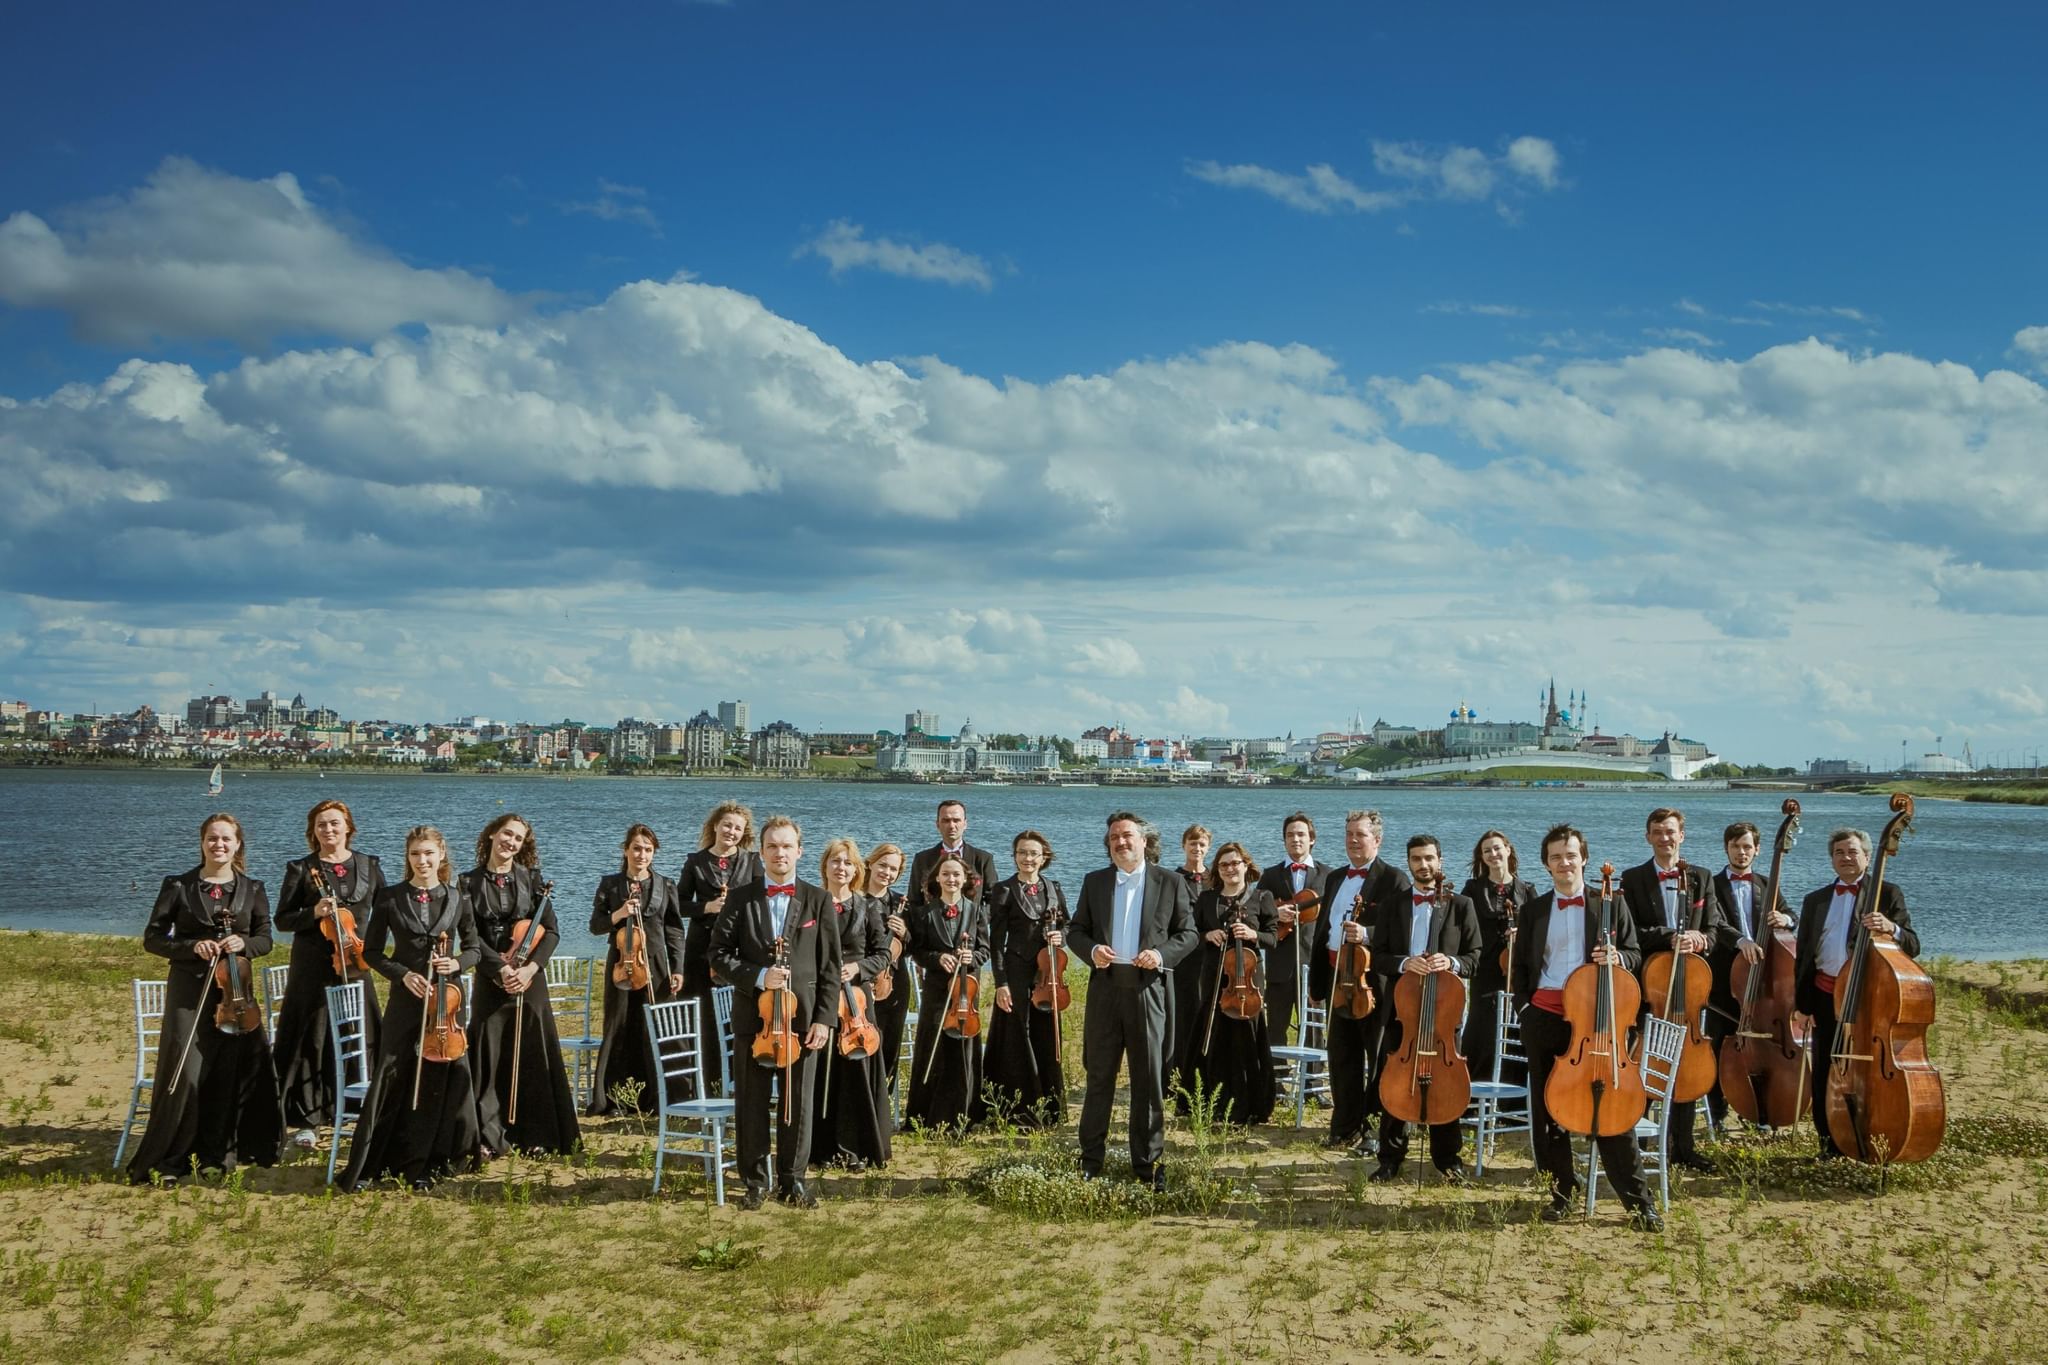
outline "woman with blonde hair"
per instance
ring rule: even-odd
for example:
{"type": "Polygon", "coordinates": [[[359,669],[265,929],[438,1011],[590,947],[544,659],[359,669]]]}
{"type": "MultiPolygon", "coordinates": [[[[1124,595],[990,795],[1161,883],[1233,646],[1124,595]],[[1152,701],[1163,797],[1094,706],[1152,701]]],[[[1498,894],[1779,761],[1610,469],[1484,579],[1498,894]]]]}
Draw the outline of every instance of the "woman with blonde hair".
{"type": "MultiPolygon", "coordinates": [[[[881,1057],[846,1056],[839,1051],[837,1031],[817,1069],[817,1101],[810,1161],[813,1166],[838,1164],[854,1171],[886,1165],[889,1154],[886,1090],[881,1084],[881,1057]]],[[[857,843],[841,836],[828,842],[820,858],[821,881],[839,924],[842,993],[857,989],[866,997],[869,1021],[873,1023],[872,990],[873,979],[888,963],[888,932],[879,911],[862,891],[866,869],[857,843]]]]}
{"type": "MultiPolygon", "coordinates": [[[[687,856],[675,879],[680,912],[685,926],[686,941],[683,956],[683,995],[697,999],[702,1026],[712,1048],[721,1046],[714,1024],[713,987],[716,983],[709,958],[712,927],[726,903],[728,891],[761,879],[754,815],[746,804],[728,799],[714,806],[703,822],[698,849],[687,856]]],[[[714,1078],[721,1073],[714,1056],[706,1065],[714,1078]]]]}

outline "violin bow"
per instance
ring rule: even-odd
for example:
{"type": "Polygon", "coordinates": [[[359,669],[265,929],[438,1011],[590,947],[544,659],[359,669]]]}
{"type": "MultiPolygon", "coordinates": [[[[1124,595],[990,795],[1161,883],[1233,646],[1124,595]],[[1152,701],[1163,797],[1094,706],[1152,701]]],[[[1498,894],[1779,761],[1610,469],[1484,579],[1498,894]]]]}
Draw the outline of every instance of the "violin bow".
{"type": "MultiPolygon", "coordinates": [[[[198,1029],[204,1014],[205,1004],[214,984],[214,960],[210,959],[204,963],[202,991],[194,1011],[194,1017],[166,1094],[175,1094],[180,1084],[185,1066],[195,1042],[198,1029]]],[[[224,923],[221,927],[220,942],[226,935],[224,923]]],[[[221,915],[226,916],[230,913],[224,909],[221,915]]]]}

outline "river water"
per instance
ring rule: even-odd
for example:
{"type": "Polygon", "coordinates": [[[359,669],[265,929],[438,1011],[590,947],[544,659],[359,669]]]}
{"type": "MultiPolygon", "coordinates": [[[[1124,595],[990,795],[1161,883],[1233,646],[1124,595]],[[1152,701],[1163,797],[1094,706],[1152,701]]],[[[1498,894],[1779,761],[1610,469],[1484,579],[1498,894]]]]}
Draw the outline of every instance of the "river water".
{"type": "MultiPolygon", "coordinates": [[[[884,839],[913,851],[933,843],[937,801],[955,795],[969,806],[969,841],[996,851],[1000,875],[1009,875],[1008,842],[1023,827],[1042,831],[1056,852],[1052,875],[1074,890],[1084,872],[1106,862],[1101,842],[1105,815],[1129,807],[1162,830],[1168,864],[1179,863],[1178,836],[1193,821],[1246,843],[1261,864],[1280,856],[1280,822],[1294,809],[1308,810],[1319,828],[1318,855],[1341,862],[1343,814],[1355,805],[1380,809],[1388,826],[1385,856],[1399,861],[1408,835],[1429,831],[1443,842],[1447,863],[1463,874],[1478,836],[1491,826],[1505,830],[1521,852],[1523,875],[1545,887],[1535,848],[1545,828],[1563,819],[1587,832],[1594,858],[1622,869],[1647,858],[1643,819],[1665,794],[1568,789],[1296,789],[959,787],[807,781],[738,781],[230,771],[222,798],[208,799],[204,772],[193,770],[0,769],[0,927],[139,934],[161,878],[196,864],[198,823],[217,808],[235,813],[247,832],[250,871],[275,891],[285,860],[304,854],[304,813],[322,798],[347,801],[358,823],[357,848],[382,856],[388,877],[402,875],[403,833],[418,823],[441,827],[459,868],[469,867],[476,832],[502,810],[517,810],[534,824],[546,871],[555,879],[567,945],[596,952],[581,923],[598,877],[617,868],[625,826],[643,820],[661,835],[657,868],[672,875],[692,848],[707,809],[729,795],[748,803],[758,816],[787,813],[805,830],[803,875],[815,879],[817,858],[828,838],[849,834],[865,849],[884,839]]],[[[1926,954],[1977,959],[2048,955],[2048,911],[2031,891],[2048,856],[2048,808],[1923,800],[1890,875],[1905,893],[1926,954]]],[[[1832,877],[1825,853],[1827,832],[1843,825],[1878,833],[1889,814],[1882,796],[1802,794],[1804,833],[1788,857],[1788,894],[1794,899],[1832,877]]],[[[1688,822],[1687,859],[1718,870],[1723,826],[1747,818],[1763,829],[1766,869],[1781,799],[1760,791],[1674,792],[1688,822]]]]}

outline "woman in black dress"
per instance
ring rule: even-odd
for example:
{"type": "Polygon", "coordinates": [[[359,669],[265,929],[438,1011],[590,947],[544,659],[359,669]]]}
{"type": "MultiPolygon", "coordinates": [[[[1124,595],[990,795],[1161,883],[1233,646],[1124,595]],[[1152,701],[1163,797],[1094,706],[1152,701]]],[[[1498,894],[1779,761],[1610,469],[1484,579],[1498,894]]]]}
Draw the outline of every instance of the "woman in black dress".
{"type": "Polygon", "coordinates": [[[387,1175],[424,1190],[450,1171],[473,1168],[480,1142],[473,1075],[468,1057],[439,1063],[420,1057],[430,970],[443,979],[473,968],[481,956],[471,904],[454,881],[444,836],[430,825],[411,829],[406,840],[407,879],[380,892],[373,904],[364,953],[372,968],[394,983],[385,1011],[383,1032],[362,1119],[358,1123],[342,1188],[350,1190],[387,1175]]]}
{"type": "MultiPolygon", "coordinates": [[[[881,1057],[844,1056],[840,1051],[837,1029],[816,1065],[816,1100],[811,1165],[837,1164],[853,1171],[886,1165],[890,1154],[887,1092],[882,1084],[881,1057]]],[[[821,858],[821,878],[840,928],[842,989],[856,987],[870,997],[869,1020],[873,1020],[871,997],[873,978],[888,961],[888,933],[878,909],[860,891],[865,871],[857,843],[843,836],[827,843],[821,858]]]]}
{"type": "Polygon", "coordinates": [[[970,1105],[980,1092],[981,1038],[945,1036],[942,1023],[957,962],[961,974],[978,973],[986,958],[987,928],[984,910],[964,894],[970,870],[959,855],[942,854],[927,876],[927,899],[908,915],[909,950],[922,974],[913,1071],[905,1112],[906,1121],[920,1123],[929,1130],[964,1131],[971,1121],[970,1105]]]}
{"type": "MultiPolygon", "coordinates": [[[[1163,1073],[1169,1082],[1182,1072],[1192,1046],[1191,1037],[1202,992],[1202,975],[1199,953],[1189,953],[1168,976],[1167,1029],[1163,1073]]],[[[1212,840],[1211,830],[1200,824],[1191,824],[1181,835],[1184,863],[1174,870],[1186,884],[1189,904],[1193,906],[1208,883],[1207,859],[1212,840]]],[[[1188,1113],[1188,1096],[1176,1090],[1173,1098],[1180,1113],[1188,1113]]]]}
{"type": "Polygon", "coordinates": [[[476,919],[480,953],[469,1027],[472,1067],[476,1079],[481,1155],[487,1160],[514,1150],[534,1156],[575,1151],[579,1137],[574,1097],[545,980],[546,965],[560,939],[550,883],[541,878],[539,857],[530,824],[510,811],[493,819],[477,837],[477,866],[462,876],[459,883],[476,919]],[[539,934],[516,968],[507,961],[518,923],[538,921],[539,934]],[[515,1032],[519,1066],[514,1073],[515,1032]]]}
{"type": "Polygon", "coordinates": [[[1201,964],[1201,990],[1179,1083],[1190,1095],[1207,1092],[1215,1101],[1214,1112],[1219,1120],[1248,1127],[1269,1121],[1275,1104],[1273,1064],[1264,1009],[1256,1011],[1250,1020],[1233,1019],[1218,1008],[1219,971],[1226,945],[1234,942],[1266,951],[1277,942],[1277,908],[1271,894],[1254,886],[1259,870],[1241,843],[1227,842],[1217,852],[1208,887],[1195,904],[1194,915],[1203,946],[1194,956],[1201,964]]]}
{"type": "Polygon", "coordinates": [[[908,923],[903,917],[906,895],[893,887],[905,869],[905,854],[899,846],[887,842],[877,845],[866,859],[865,896],[881,919],[888,938],[886,962],[874,981],[874,1015],[882,1040],[876,1070],[885,1094],[884,1119],[893,1127],[890,1105],[899,1083],[899,1063],[908,1010],[911,967],[902,962],[909,935],[908,923]]]}
{"type": "MultiPolygon", "coordinates": [[[[1508,944],[1509,926],[1537,894],[1535,886],[1518,876],[1518,856],[1506,833],[1489,829],[1476,841],[1471,862],[1472,875],[1459,893],[1473,902],[1481,927],[1481,951],[1472,984],[1461,1047],[1473,1079],[1492,1080],[1496,1050],[1498,1001],[1507,984],[1502,959],[1508,944]]],[[[1527,1077],[1523,1062],[1503,1062],[1501,1078],[1504,1083],[1523,1084],[1527,1077]]]]}
{"type": "Polygon", "coordinates": [[[985,1082],[974,1113],[978,1122],[990,1110],[1021,1127],[1054,1126],[1064,1120],[1066,1088],[1058,1043],[1069,1020],[1031,1003],[1040,951],[1062,943],[1068,908],[1061,884],[1040,874],[1054,860],[1048,839],[1033,829],[1015,835],[1012,845],[1014,875],[991,888],[988,904],[990,956],[997,984],[985,1055],[985,1082]]]}
{"type": "Polygon", "coordinates": [[[225,1033],[214,1022],[221,992],[213,980],[213,962],[223,954],[242,954],[244,971],[273,948],[269,901],[262,882],[247,876],[241,828],[234,816],[222,812],[205,818],[200,828],[201,863],[182,875],[165,878],[144,930],[144,949],[169,960],[160,1046],[146,1129],[126,1171],[133,1182],[145,1183],[156,1177],[171,1185],[196,1166],[201,1173],[230,1170],[240,1162],[268,1167],[278,1158],[282,1134],[282,1116],[270,1046],[260,1022],[246,1032],[225,1033]]]}
{"type": "MultiPolygon", "coordinates": [[[[318,1145],[315,1129],[334,1123],[334,1060],[331,1052],[326,987],[346,983],[335,967],[335,946],[320,929],[339,906],[351,914],[359,937],[367,924],[374,896],[385,884],[378,857],[351,849],[356,830],[349,806],[335,799],[317,803],[308,813],[306,839],[309,855],[286,864],[275,914],[275,927],[293,933],[286,988],[277,1021],[274,1054],[284,1106],[284,1121],[295,1145],[308,1151],[318,1145]]],[[[346,980],[363,982],[363,1033],[368,1054],[374,1055],[379,1041],[380,1010],[373,974],[349,967],[346,980]]]]}
{"type": "Polygon", "coordinates": [[[660,841],[649,826],[636,823],[625,832],[621,870],[602,879],[596,891],[588,931],[611,940],[604,966],[604,1026],[588,1113],[596,1117],[628,1109],[645,1114],[656,1107],[655,1056],[643,1005],[670,1001],[684,988],[681,963],[687,947],[676,883],[652,869],[660,841]],[[649,975],[644,988],[621,984],[618,933],[637,915],[649,975]]]}
{"type": "Polygon", "coordinates": [[[707,1075],[718,1085],[721,1072],[716,1052],[724,1046],[716,1026],[712,991],[715,983],[710,963],[709,948],[712,927],[725,902],[726,890],[761,879],[761,866],[755,848],[754,818],[749,807],[734,800],[715,805],[702,824],[699,848],[687,857],[676,879],[680,910],[687,930],[683,960],[683,992],[698,1000],[700,1024],[707,1045],[707,1075]]]}

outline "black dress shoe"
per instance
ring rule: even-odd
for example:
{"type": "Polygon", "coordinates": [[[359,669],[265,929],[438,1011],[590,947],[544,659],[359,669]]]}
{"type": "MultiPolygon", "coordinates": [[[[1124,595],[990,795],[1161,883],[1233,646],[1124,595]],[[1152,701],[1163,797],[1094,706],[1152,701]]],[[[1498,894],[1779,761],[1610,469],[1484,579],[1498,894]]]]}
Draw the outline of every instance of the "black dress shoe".
{"type": "Polygon", "coordinates": [[[1673,1163],[1696,1173],[1710,1175],[1715,1174],[1717,1169],[1712,1161],[1695,1151],[1672,1156],[1673,1163]]]}
{"type": "Polygon", "coordinates": [[[786,1187],[779,1193],[778,1198],[784,1203],[793,1207],[805,1209],[814,1209],[818,1207],[818,1199],[814,1188],[806,1182],[798,1181],[786,1187]]]}
{"type": "Polygon", "coordinates": [[[1140,1183],[1147,1186],[1155,1193],[1164,1193],[1167,1188],[1167,1180],[1163,1167],[1153,1169],[1148,1175],[1139,1177],[1140,1183]]]}
{"type": "Polygon", "coordinates": [[[1367,1133],[1358,1143],[1355,1149],[1356,1154],[1363,1157],[1377,1157],[1380,1153],[1380,1143],[1374,1135],[1367,1133]]]}
{"type": "Polygon", "coordinates": [[[1083,1181],[1093,1181],[1100,1178],[1100,1167],[1095,1165],[1083,1164],[1080,1173],[1083,1181]]]}
{"type": "Polygon", "coordinates": [[[1357,1144],[1357,1134],[1337,1135],[1332,1134],[1325,1139],[1321,1145],[1326,1149],[1334,1150],[1350,1148],[1357,1144]]]}
{"type": "Polygon", "coordinates": [[[1654,1206],[1646,1205],[1631,1211],[1631,1225],[1641,1231],[1651,1234],[1661,1233],[1664,1229],[1662,1217],[1654,1206]]]}
{"type": "Polygon", "coordinates": [[[1571,1216],[1575,1205],[1574,1193],[1567,1191],[1553,1191],[1549,1204],[1538,1215],[1541,1221],[1552,1224],[1561,1223],[1571,1216]]]}
{"type": "Polygon", "coordinates": [[[755,1211],[760,1209],[767,1200],[767,1192],[764,1187],[757,1185],[748,1185],[740,1202],[740,1207],[747,1211],[755,1211]]]}
{"type": "Polygon", "coordinates": [[[1399,1168],[1382,1165],[1374,1169],[1367,1178],[1370,1183],[1390,1183],[1398,1180],[1400,1175],[1399,1168]]]}
{"type": "Polygon", "coordinates": [[[1459,1164],[1440,1169],[1439,1174],[1446,1183],[1456,1185],[1465,1185],[1471,1183],[1471,1176],[1469,1168],[1462,1164],[1459,1164]]]}

